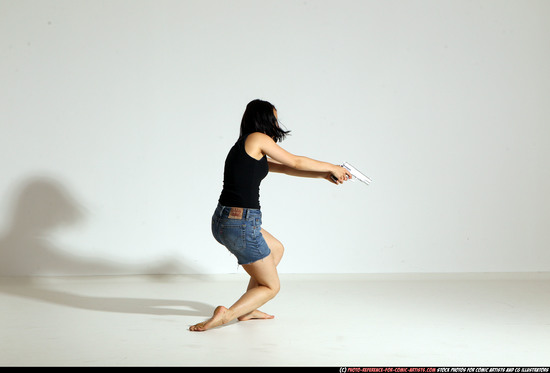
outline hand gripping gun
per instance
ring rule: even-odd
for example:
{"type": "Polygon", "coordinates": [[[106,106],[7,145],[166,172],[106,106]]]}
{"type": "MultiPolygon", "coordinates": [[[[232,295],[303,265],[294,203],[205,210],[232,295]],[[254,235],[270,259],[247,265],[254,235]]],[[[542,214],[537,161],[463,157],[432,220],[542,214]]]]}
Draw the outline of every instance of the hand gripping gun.
{"type": "MultiPolygon", "coordinates": [[[[348,170],[352,175],[353,176],[351,180],[353,181],[353,180],[357,179],[364,183],[368,186],[372,181],[372,180],[354,167],[350,164],[346,162],[345,162],[340,166],[348,170]]],[[[333,176],[332,175],[333,181],[337,179],[333,176]]]]}

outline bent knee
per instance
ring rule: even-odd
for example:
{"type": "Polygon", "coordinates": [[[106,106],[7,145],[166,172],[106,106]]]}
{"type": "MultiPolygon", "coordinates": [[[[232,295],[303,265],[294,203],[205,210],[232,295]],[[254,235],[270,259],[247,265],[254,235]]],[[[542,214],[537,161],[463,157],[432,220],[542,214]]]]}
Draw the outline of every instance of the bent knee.
{"type": "Polygon", "coordinates": [[[280,282],[275,282],[277,283],[273,283],[266,287],[268,287],[270,291],[270,297],[273,298],[279,293],[280,289],[280,282]]]}
{"type": "Polygon", "coordinates": [[[274,292],[274,296],[278,294],[280,291],[280,283],[279,283],[271,290],[274,292]]]}
{"type": "Polygon", "coordinates": [[[271,252],[275,261],[275,263],[277,266],[280,262],[283,256],[284,252],[284,247],[280,242],[276,242],[278,243],[271,249],[271,252]]]}

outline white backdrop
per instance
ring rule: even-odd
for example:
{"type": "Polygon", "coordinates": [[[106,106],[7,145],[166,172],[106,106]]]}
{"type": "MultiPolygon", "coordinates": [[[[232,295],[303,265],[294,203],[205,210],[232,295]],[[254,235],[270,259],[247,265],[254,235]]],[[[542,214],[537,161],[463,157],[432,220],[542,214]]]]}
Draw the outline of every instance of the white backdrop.
{"type": "Polygon", "coordinates": [[[454,1],[282,0],[250,1],[120,0],[0,0],[0,274],[225,273],[239,271],[235,260],[210,235],[210,218],[221,190],[224,158],[236,139],[242,114],[248,101],[261,97],[277,106],[281,122],[293,133],[282,145],[293,153],[336,163],[348,161],[375,180],[369,188],[357,182],[337,187],[323,181],[269,175],[262,184],[261,197],[265,228],[285,243],[286,252],[279,270],[284,273],[326,273],[550,271],[550,68],[550,2],[543,0],[454,1]]]}

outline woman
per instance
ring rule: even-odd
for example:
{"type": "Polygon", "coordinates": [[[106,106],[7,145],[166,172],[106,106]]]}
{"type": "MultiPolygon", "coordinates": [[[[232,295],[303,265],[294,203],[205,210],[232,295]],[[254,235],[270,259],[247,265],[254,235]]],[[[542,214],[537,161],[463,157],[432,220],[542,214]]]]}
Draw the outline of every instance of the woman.
{"type": "Polygon", "coordinates": [[[351,178],[351,174],[342,167],[301,156],[293,155],[277,145],[289,132],[280,128],[275,107],[267,101],[255,100],[248,104],[242,119],[239,139],[229,152],[225,162],[223,190],[212,219],[212,232],[217,241],[223,245],[237,257],[239,263],[250,276],[247,292],[229,308],[218,306],[210,319],[190,327],[190,331],[204,331],[227,323],[236,319],[243,321],[253,319],[271,319],[275,317],[262,312],[257,309],[271,299],[279,292],[280,284],[276,268],[282,257],[284,249],[282,243],[261,227],[261,213],[259,201],[259,187],[262,179],[270,172],[284,173],[293,176],[323,178],[335,184],[340,184],[351,178]]]}

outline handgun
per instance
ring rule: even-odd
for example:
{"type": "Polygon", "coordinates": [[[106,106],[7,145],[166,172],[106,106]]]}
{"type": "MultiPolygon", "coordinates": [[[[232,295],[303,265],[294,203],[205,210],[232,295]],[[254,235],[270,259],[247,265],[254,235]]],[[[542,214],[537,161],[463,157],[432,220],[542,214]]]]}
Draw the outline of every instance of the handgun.
{"type": "MultiPolygon", "coordinates": [[[[345,162],[340,166],[346,169],[352,174],[352,178],[351,180],[357,179],[364,183],[368,186],[372,181],[372,180],[347,162],[345,162]]],[[[331,176],[334,181],[336,181],[337,180],[332,174],[331,176]]]]}

